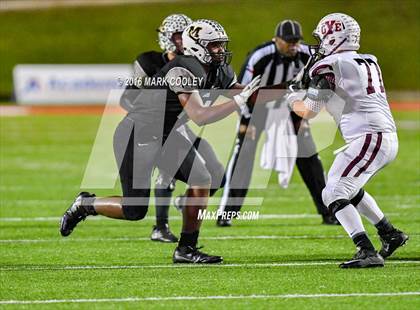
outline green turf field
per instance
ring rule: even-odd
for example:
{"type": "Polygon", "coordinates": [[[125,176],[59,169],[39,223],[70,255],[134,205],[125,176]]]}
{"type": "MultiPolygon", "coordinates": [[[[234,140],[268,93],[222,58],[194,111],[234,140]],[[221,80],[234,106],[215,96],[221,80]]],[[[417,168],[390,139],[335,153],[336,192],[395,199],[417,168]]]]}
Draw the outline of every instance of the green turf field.
{"type": "MultiPolygon", "coordinates": [[[[250,197],[265,197],[262,207],[247,207],[246,210],[261,210],[261,219],[254,221],[236,221],[232,228],[216,228],[214,221],[204,221],[200,244],[205,245],[205,251],[223,255],[226,263],[220,266],[173,266],[170,259],[175,245],[151,243],[148,239],[153,221],[153,206],[150,210],[149,218],[141,222],[128,222],[95,218],[86,219],[67,240],[61,237],[58,230],[58,220],[78,191],[101,117],[93,116],[34,116],[1,118],[0,152],[1,157],[0,176],[1,213],[0,222],[0,270],[1,276],[0,307],[9,308],[27,307],[43,309],[70,308],[108,309],[115,308],[184,308],[204,309],[213,308],[318,309],[353,309],[357,307],[389,309],[420,309],[420,195],[419,191],[420,137],[418,112],[395,113],[399,128],[400,150],[397,160],[375,177],[366,188],[377,200],[394,224],[411,235],[408,245],[397,252],[387,263],[385,268],[366,270],[340,270],[337,264],[353,255],[353,243],[346,237],[343,228],[322,226],[299,175],[295,173],[290,188],[286,190],[279,189],[273,174],[268,189],[251,191],[250,197]],[[39,304],[3,304],[10,300],[25,301],[39,300],[39,304]],[[403,295],[408,292],[417,292],[416,295],[403,295]]],[[[338,138],[334,145],[320,153],[327,168],[333,159],[332,150],[340,146],[341,142],[338,138]]],[[[178,234],[181,224],[179,213],[171,207],[171,226],[178,234]]],[[[120,193],[117,188],[97,190],[99,195],[120,193]]],[[[368,231],[378,247],[379,242],[372,227],[367,224],[368,231]]]]}
{"type": "Polygon", "coordinates": [[[261,43],[271,40],[276,24],[283,19],[295,19],[301,22],[305,39],[308,43],[315,43],[310,34],[320,19],[328,13],[341,12],[354,16],[361,26],[361,53],[373,53],[378,57],[385,80],[385,85],[388,90],[414,90],[419,89],[418,79],[420,68],[416,52],[419,48],[420,17],[420,2],[415,0],[332,0],[287,0],[197,1],[187,0],[174,3],[154,3],[113,6],[54,8],[43,10],[0,12],[0,28],[4,30],[0,40],[0,54],[2,58],[0,69],[0,96],[7,97],[12,93],[12,69],[17,64],[52,64],[131,63],[140,52],[158,49],[156,29],[167,15],[175,13],[184,13],[195,19],[202,18],[215,19],[223,25],[231,40],[229,46],[233,53],[232,65],[238,74],[247,53],[261,43]]]}

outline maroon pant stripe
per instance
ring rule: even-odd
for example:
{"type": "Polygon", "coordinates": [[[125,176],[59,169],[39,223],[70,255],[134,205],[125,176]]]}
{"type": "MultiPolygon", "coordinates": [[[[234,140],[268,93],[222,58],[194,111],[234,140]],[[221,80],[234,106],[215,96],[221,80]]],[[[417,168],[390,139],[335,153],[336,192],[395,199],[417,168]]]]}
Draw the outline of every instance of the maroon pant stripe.
{"type": "Polygon", "coordinates": [[[365,165],[359,169],[355,175],[355,177],[357,177],[362,173],[368,169],[366,168],[368,168],[375,158],[377,154],[380,149],[382,141],[382,133],[378,133],[378,135],[375,147],[370,157],[365,165]]]}
{"type": "Polygon", "coordinates": [[[370,144],[372,136],[372,134],[367,134],[362,148],[361,151],[358,156],[354,158],[346,168],[343,173],[341,177],[346,177],[354,167],[356,164],[362,160],[366,153],[370,144]]]}

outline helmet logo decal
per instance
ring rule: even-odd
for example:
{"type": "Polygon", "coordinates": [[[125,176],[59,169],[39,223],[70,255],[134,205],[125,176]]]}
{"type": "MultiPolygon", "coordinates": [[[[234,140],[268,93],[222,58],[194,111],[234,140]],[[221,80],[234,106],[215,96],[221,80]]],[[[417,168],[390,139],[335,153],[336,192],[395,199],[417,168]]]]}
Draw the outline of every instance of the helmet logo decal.
{"type": "Polygon", "coordinates": [[[188,31],[188,35],[194,40],[198,40],[199,38],[199,31],[203,28],[201,27],[195,26],[191,26],[188,31]]]}
{"type": "Polygon", "coordinates": [[[334,32],[339,32],[343,30],[343,26],[341,22],[339,21],[333,20],[329,20],[331,21],[326,21],[321,27],[321,32],[324,37],[327,35],[331,34],[334,32]]]}

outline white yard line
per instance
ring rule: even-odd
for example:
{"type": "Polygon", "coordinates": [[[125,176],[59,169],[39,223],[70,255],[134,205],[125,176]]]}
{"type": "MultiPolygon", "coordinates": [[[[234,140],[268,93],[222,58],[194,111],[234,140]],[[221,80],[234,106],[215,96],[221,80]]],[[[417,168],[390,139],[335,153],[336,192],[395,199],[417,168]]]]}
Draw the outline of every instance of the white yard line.
{"type": "MultiPolygon", "coordinates": [[[[70,270],[110,270],[119,269],[117,270],[126,269],[162,269],[185,268],[246,268],[250,267],[255,268],[280,267],[316,266],[333,265],[338,265],[341,261],[319,261],[317,262],[296,262],[274,263],[252,263],[230,264],[218,264],[214,265],[196,264],[173,264],[151,265],[113,265],[97,266],[93,265],[77,266],[69,265],[71,266],[48,266],[50,267],[42,266],[30,266],[8,267],[0,267],[0,271],[52,271],[63,270],[61,271],[70,270]]],[[[385,265],[391,265],[410,264],[419,265],[420,261],[412,260],[405,261],[387,261],[385,265]]]]}
{"type": "MultiPolygon", "coordinates": [[[[286,219],[307,218],[320,218],[320,215],[314,214],[308,214],[302,213],[304,214],[260,214],[258,219],[286,219]]],[[[0,222],[20,222],[33,221],[37,222],[52,221],[59,221],[62,217],[1,217],[0,222]]],[[[89,221],[92,220],[111,220],[105,217],[98,216],[96,217],[89,217],[89,221]]],[[[182,216],[170,216],[168,220],[182,220],[182,216]]],[[[147,216],[141,221],[148,220],[155,220],[155,216],[147,216]]]]}
{"type": "MultiPolygon", "coordinates": [[[[258,220],[263,219],[299,219],[314,218],[316,219],[321,217],[317,214],[309,214],[303,213],[301,214],[259,214],[258,220]]],[[[37,222],[60,221],[61,217],[0,217],[0,222],[37,222]]],[[[101,221],[104,220],[108,221],[113,219],[100,216],[94,217],[89,217],[89,221],[93,220],[97,220],[101,221]]],[[[147,216],[140,222],[147,221],[154,221],[156,220],[155,216],[147,216]]],[[[182,220],[182,216],[170,216],[169,219],[171,221],[178,220],[182,220]]],[[[387,212],[387,216],[399,216],[401,213],[391,212],[387,212]]],[[[245,211],[251,211],[250,209],[245,211]]],[[[239,221],[245,221],[244,219],[239,221]]]]}
{"type": "MultiPolygon", "coordinates": [[[[0,243],[39,243],[62,242],[104,242],[111,241],[109,242],[128,241],[150,241],[150,238],[146,237],[132,238],[125,237],[109,238],[65,238],[57,237],[59,238],[41,239],[0,239],[0,243]]],[[[325,235],[258,235],[252,236],[247,235],[243,236],[227,236],[205,237],[200,237],[200,240],[243,240],[266,239],[341,239],[348,237],[344,235],[333,235],[329,236],[325,235]]]]}
{"type": "Polygon", "coordinates": [[[323,298],[334,298],[357,297],[386,297],[409,296],[416,296],[420,295],[420,292],[378,292],[376,293],[346,293],[312,294],[290,294],[268,295],[227,295],[205,296],[179,296],[157,297],[139,297],[117,298],[89,299],[61,299],[39,300],[1,300],[0,304],[42,304],[65,303],[89,303],[112,302],[116,303],[123,302],[159,301],[199,300],[210,300],[243,299],[303,299],[308,298],[312,299],[323,298]]]}

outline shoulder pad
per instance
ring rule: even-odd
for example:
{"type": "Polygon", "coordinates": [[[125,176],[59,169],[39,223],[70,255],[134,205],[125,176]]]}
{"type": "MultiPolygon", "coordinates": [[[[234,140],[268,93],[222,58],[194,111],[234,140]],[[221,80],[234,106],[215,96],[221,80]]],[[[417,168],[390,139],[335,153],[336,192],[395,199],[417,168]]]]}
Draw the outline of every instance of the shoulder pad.
{"type": "Polygon", "coordinates": [[[192,73],[195,77],[199,78],[203,77],[205,81],[205,79],[207,75],[202,64],[199,61],[199,60],[192,56],[188,56],[180,55],[173,60],[174,64],[173,68],[174,67],[181,67],[186,69],[192,73]]]}
{"type": "Polygon", "coordinates": [[[134,63],[134,68],[135,72],[140,69],[148,76],[152,76],[156,74],[165,64],[166,63],[164,59],[162,52],[150,51],[141,54],[137,57],[135,62],[134,63]]]}
{"type": "Polygon", "coordinates": [[[152,63],[156,62],[157,59],[161,59],[162,58],[162,54],[161,52],[153,51],[150,51],[139,54],[136,59],[140,64],[141,64],[145,62],[152,62],[152,63]]]}
{"type": "Polygon", "coordinates": [[[177,94],[180,93],[191,93],[203,88],[206,82],[205,75],[200,72],[199,71],[197,75],[197,68],[189,66],[182,65],[178,62],[173,64],[166,74],[165,79],[170,90],[177,94]]]}
{"type": "Polygon", "coordinates": [[[315,63],[311,68],[309,73],[311,78],[312,78],[317,75],[322,74],[330,73],[334,73],[333,70],[333,66],[335,62],[335,58],[327,57],[315,63]]]}
{"type": "Polygon", "coordinates": [[[371,54],[358,54],[363,57],[361,58],[365,58],[364,57],[373,59],[376,63],[377,61],[377,57],[371,54]]]}

